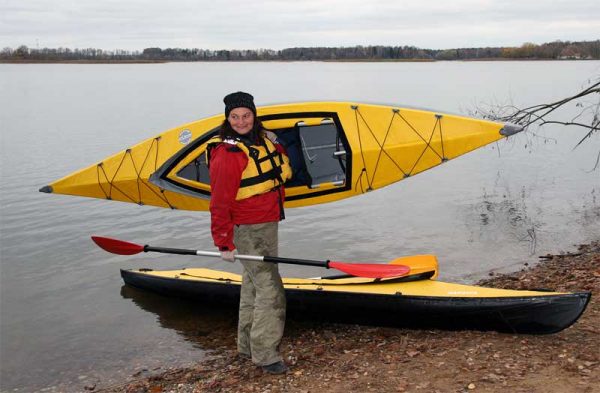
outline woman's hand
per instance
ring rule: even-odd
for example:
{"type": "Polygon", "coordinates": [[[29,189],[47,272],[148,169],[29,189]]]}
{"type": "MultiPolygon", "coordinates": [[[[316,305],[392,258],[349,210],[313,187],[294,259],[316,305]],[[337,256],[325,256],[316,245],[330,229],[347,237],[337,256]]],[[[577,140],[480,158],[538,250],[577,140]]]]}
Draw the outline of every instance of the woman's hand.
{"type": "Polygon", "coordinates": [[[221,251],[221,259],[225,261],[233,263],[235,262],[235,258],[236,250],[232,250],[234,251],[221,251]]]}

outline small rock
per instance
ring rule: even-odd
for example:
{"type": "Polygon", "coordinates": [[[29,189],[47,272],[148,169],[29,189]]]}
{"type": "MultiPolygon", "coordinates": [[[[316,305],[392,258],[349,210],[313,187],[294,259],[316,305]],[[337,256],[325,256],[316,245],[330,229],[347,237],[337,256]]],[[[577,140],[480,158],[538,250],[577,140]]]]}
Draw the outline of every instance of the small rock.
{"type": "Polygon", "coordinates": [[[503,378],[498,375],[493,373],[488,373],[490,374],[486,375],[485,380],[486,380],[490,382],[494,382],[502,379],[503,378]]]}
{"type": "Polygon", "coordinates": [[[476,387],[477,386],[473,383],[471,383],[466,387],[470,390],[474,390],[476,387]]]}
{"type": "Polygon", "coordinates": [[[314,348],[314,354],[318,356],[323,355],[325,351],[325,349],[321,346],[314,348]]]}

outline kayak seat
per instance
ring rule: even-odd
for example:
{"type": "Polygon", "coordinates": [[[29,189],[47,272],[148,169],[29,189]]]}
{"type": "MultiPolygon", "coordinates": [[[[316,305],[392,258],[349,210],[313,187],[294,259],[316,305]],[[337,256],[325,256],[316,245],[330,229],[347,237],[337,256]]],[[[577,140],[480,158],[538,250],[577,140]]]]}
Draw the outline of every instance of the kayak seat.
{"type": "Polygon", "coordinates": [[[285,147],[292,171],[292,178],[285,183],[285,187],[306,186],[310,187],[312,184],[312,179],[309,173],[303,156],[298,127],[296,126],[291,128],[281,129],[276,131],[277,141],[285,147]]]}
{"type": "Polygon", "coordinates": [[[177,176],[186,179],[194,181],[199,183],[206,184],[210,184],[209,169],[208,169],[206,152],[203,152],[191,162],[186,166],[181,169],[177,174],[177,176]]]}
{"type": "Polygon", "coordinates": [[[343,185],[346,177],[345,162],[345,152],[340,140],[336,126],[333,122],[324,122],[318,125],[309,125],[299,122],[294,127],[277,131],[277,139],[286,148],[294,176],[286,183],[286,187],[305,186],[316,189],[321,183],[333,183],[337,185],[343,185]]]}

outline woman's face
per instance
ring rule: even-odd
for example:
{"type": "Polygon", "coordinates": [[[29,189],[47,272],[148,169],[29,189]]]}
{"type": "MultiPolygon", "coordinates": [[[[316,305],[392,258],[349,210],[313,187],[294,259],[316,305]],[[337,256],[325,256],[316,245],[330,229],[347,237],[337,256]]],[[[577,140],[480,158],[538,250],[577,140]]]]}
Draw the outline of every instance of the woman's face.
{"type": "Polygon", "coordinates": [[[237,133],[241,135],[245,135],[251,131],[253,127],[254,123],[254,115],[252,111],[248,108],[242,107],[232,109],[228,117],[228,120],[233,130],[237,133]]]}

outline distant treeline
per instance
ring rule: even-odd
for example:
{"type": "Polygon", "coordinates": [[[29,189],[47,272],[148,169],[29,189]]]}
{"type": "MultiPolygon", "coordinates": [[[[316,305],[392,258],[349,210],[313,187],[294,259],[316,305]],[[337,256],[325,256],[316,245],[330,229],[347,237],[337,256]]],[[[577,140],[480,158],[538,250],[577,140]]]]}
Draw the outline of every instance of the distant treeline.
{"type": "Polygon", "coordinates": [[[412,46],[365,46],[343,47],[302,47],[279,50],[262,49],[254,50],[217,50],[170,48],[147,48],[142,51],[130,51],[120,50],[110,51],[90,48],[86,49],[52,48],[34,49],[23,45],[17,48],[4,48],[0,53],[0,62],[138,62],[197,61],[360,61],[399,61],[419,60],[424,61],[447,60],[510,59],[600,59],[600,40],[579,42],[559,41],[538,45],[530,43],[526,43],[519,47],[470,48],[448,49],[444,50],[422,49],[412,46]]]}

